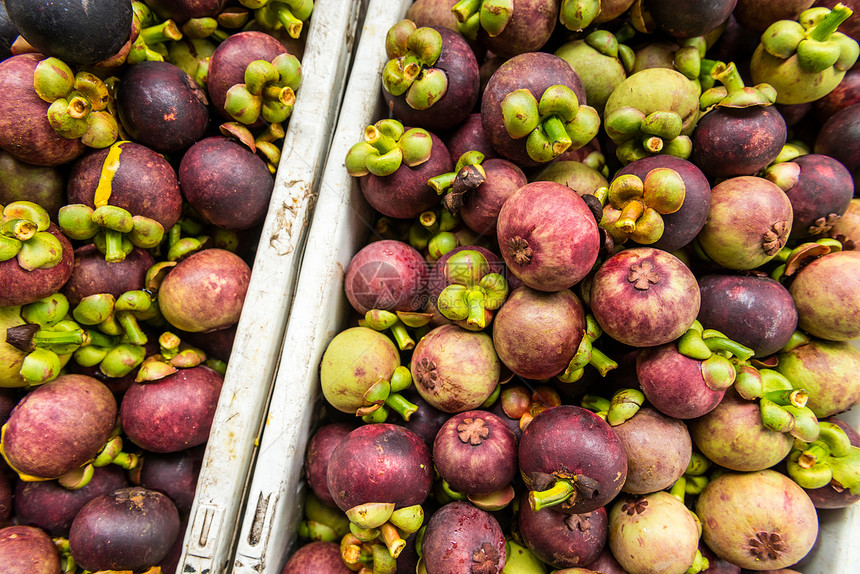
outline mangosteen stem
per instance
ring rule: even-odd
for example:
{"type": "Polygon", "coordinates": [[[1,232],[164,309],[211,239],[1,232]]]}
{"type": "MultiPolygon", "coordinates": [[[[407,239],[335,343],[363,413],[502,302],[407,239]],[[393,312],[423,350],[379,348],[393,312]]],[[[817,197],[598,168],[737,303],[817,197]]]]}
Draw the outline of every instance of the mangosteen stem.
{"type": "Polygon", "coordinates": [[[749,360],[754,354],[753,350],[730,339],[716,336],[718,337],[707,337],[702,340],[711,352],[725,352],[730,354],[742,361],[749,360]]]}
{"type": "Polygon", "coordinates": [[[397,142],[391,137],[384,134],[374,125],[370,125],[365,128],[364,137],[365,135],[365,141],[372,146],[382,155],[386,154],[397,147],[397,142]]]}
{"type": "Polygon", "coordinates": [[[468,292],[466,296],[466,302],[468,310],[468,314],[467,323],[471,326],[482,329],[486,326],[485,319],[485,315],[486,299],[484,294],[481,290],[475,289],[468,292]]]}
{"type": "Polygon", "coordinates": [[[605,354],[599,349],[592,347],[591,359],[589,360],[589,364],[596,368],[602,377],[606,376],[608,372],[618,367],[618,363],[605,354]]]}
{"type": "Polygon", "coordinates": [[[806,390],[802,389],[792,389],[788,390],[771,391],[765,394],[765,398],[766,398],[781,406],[792,405],[799,408],[806,406],[808,399],[808,394],[806,390]]]}
{"type": "Polygon", "coordinates": [[[481,4],[481,0],[460,0],[450,9],[460,23],[464,23],[473,15],[479,12],[481,4]]]}
{"type": "Polygon", "coordinates": [[[301,33],[303,26],[303,22],[293,14],[286,4],[279,2],[271,2],[266,5],[268,9],[274,11],[276,18],[284,27],[292,39],[298,39],[301,33]]]}
{"type": "Polygon", "coordinates": [[[122,325],[129,343],[135,345],[145,345],[149,341],[147,337],[140,327],[135,316],[129,311],[121,311],[116,314],[117,321],[122,325]]]}
{"type": "Polygon", "coordinates": [[[122,247],[122,233],[108,229],[103,229],[105,240],[105,260],[108,262],[117,262],[125,260],[126,255],[122,247]]]}
{"type": "Polygon", "coordinates": [[[839,25],[852,15],[853,11],[849,8],[840,3],[835,6],[830,13],[808,31],[808,37],[813,40],[821,42],[827,41],[830,37],[837,29],[839,25]]]}
{"type": "Polygon", "coordinates": [[[640,201],[634,199],[626,202],[623,207],[620,215],[615,223],[615,227],[625,233],[632,233],[636,226],[636,222],[643,214],[646,206],[640,201]]]}
{"type": "Polygon", "coordinates": [[[594,412],[607,412],[611,403],[609,399],[600,396],[587,394],[582,397],[580,405],[583,407],[594,412]]]}
{"type": "Polygon", "coordinates": [[[531,508],[536,512],[542,509],[563,503],[571,498],[575,501],[581,498],[590,499],[596,495],[598,483],[594,479],[580,475],[569,478],[557,477],[551,488],[541,491],[530,490],[528,498],[531,508]]]}
{"type": "Polygon", "coordinates": [[[177,41],[182,39],[182,32],[173,19],[169,19],[159,24],[144,28],[140,32],[139,36],[146,45],[148,46],[169,41],[177,41]]]}
{"type": "Polygon", "coordinates": [[[395,339],[400,350],[409,350],[415,347],[415,342],[408,332],[406,326],[401,320],[392,325],[391,329],[392,334],[395,339]]]}
{"type": "Polygon", "coordinates": [[[428,181],[428,185],[436,191],[438,195],[442,195],[448,189],[452,187],[455,178],[457,174],[456,172],[448,172],[432,177],[428,181]]]}
{"type": "Polygon", "coordinates": [[[544,132],[547,136],[552,145],[552,150],[555,155],[559,155],[569,148],[572,142],[570,137],[565,128],[563,121],[557,115],[551,115],[542,122],[541,127],[544,132]]]}
{"type": "Polygon", "coordinates": [[[685,502],[687,479],[682,475],[672,486],[669,490],[669,493],[677,498],[682,502],[685,502]]]}
{"type": "Polygon", "coordinates": [[[724,62],[716,62],[711,72],[712,76],[723,84],[729,93],[740,91],[745,87],[742,79],[734,63],[730,62],[727,66],[724,62]]]}
{"type": "Polygon", "coordinates": [[[396,392],[391,392],[385,400],[385,405],[389,407],[396,412],[406,421],[408,421],[413,413],[417,412],[418,406],[412,403],[400,394],[396,392]]]}
{"type": "Polygon", "coordinates": [[[380,533],[380,537],[385,544],[392,558],[396,559],[399,555],[406,545],[406,541],[401,537],[396,527],[388,521],[379,527],[380,533]]]}

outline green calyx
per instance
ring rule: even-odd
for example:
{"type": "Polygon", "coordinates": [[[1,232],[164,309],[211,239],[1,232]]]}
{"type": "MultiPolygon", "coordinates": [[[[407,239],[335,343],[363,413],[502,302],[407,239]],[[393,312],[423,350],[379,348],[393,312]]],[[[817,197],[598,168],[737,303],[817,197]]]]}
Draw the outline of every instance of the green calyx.
{"type": "Polygon", "coordinates": [[[818,420],[810,408],[805,405],[808,395],[804,389],[794,389],[791,382],[778,372],[771,369],[758,369],[762,379],[763,393],[759,401],[762,423],[766,428],[775,432],[789,433],[800,441],[809,442],[817,440],[820,434],[818,420]]]}
{"type": "Polygon", "coordinates": [[[500,274],[491,272],[489,264],[485,257],[479,252],[471,250],[463,250],[450,257],[446,264],[446,272],[449,284],[440,294],[436,304],[440,314],[453,321],[466,321],[466,328],[477,330],[483,329],[486,325],[486,311],[499,309],[508,295],[508,285],[506,279],[500,274]]]}
{"type": "MultiPolygon", "coordinates": [[[[365,315],[364,319],[359,321],[360,325],[379,331],[390,330],[400,350],[409,350],[415,347],[415,338],[420,339],[420,335],[416,337],[411,336],[408,329],[422,329],[432,320],[432,314],[418,312],[390,311],[379,309],[371,309],[365,315]]],[[[403,389],[394,388],[399,391],[403,389]]]]}
{"type": "Polygon", "coordinates": [[[58,215],[58,224],[65,234],[72,239],[81,240],[93,239],[96,246],[105,256],[106,261],[122,261],[134,246],[147,249],[157,246],[164,236],[164,230],[160,223],[150,218],[134,215],[119,206],[103,205],[94,209],[84,204],[70,204],[60,208],[58,215]]]}
{"type": "Polygon", "coordinates": [[[294,39],[299,39],[305,23],[312,13],[314,6],[313,0],[247,0],[240,3],[254,11],[255,18],[261,25],[270,30],[275,31],[282,29],[286,30],[289,36],[294,39]]]}
{"type": "Polygon", "coordinates": [[[643,392],[637,389],[628,388],[622,389],[613,394],[607,412],[606,420],[612,426],[617,426],[632,418],[639,410],[646,400],[643,392]]]}
{"type": "Polygon", "coordinates": [[[823,421],[819,423],[819,435],[816,440],[805,442],[797,440],[787,460],[787,469],[790,477],[803,487],[809,489],[820,488],[829,485],[833,486],[837,491],[848,490],[854,495],[860,494],[860,449],[851,445],[850,441],[844,431],[834,423],[823,421]]]}
{"type": "Polygon", "coordinates": [[[203,351],[180,340],[180,338],[170,331],[165,331],[158,338],[160,352],[145,358],[142,362],[135,378],[135,382],[144,383],[158,380],[175,373],[181,369],[192,368],[207,362],[207,356],[203,351]]]}
{"type": "Polygon", "coordinates": [[[448,213],[456,215],[462,207],[468,192],[479,187],[486,181],[486,172],[481,164],[485,156],[480,152],[472,150],[464,153],[458,160],[453,172],[438,175],[429,179],[428,184],[440,195],[444,195],[442,202],[443,206],[448,213]]]}
{"type": "Polygon", "coordinates": [[[268,123],[280,123],[286,121],[290,116],[296,100],[296,92],[302,83],[302,68],[298,58],[288,53],[278,54],[271,62],[256,59],[247,66],[244,76],[244,83],[232,86],[226,94],[225,109],[237,122],[247,125],[257,122],[261,116],[268,123]]]}
{"type": "Polygon", "coordinates": [[[602,335],[602,331],[593,315],[589,314],[586,317],[586,328],[582,339],[575,353],[564,372],[556,376],[560,381],[566,383],[574,382],[580,379],[584,374],[585,367],[590,364],[597,369],[601,377],[605,377],[608,372],[616,368],[618,364],[600,350],[593,346],[594,341],[602,335]]]}
{"type": "Polygon", "coordinates": [[[698,321],[695,321],[689,330],[677,340],[676,345],[679,353],[690,358],[701,361],[702,376],[707,386],[714,390],[723,390],[734,384],[743,398],[751,399],[761,397],[764,391],[759,371],[745,364],[753,356],[754,351],[728,338],[718,331],[711,329],[704,329],[698,321]]]}
{"type": "Polygon", "coordinates": [[[601,8],[601,4],[600,0],[562,0],[560,8],[559,19],[560,23],[566,28],[571,31],[581,31],[590,25],[600,13],[601,8]]]}
{"type": "Polygon", "coordinates": [[[717,62],[711,72],[712,77],[724,85],[717,87],[713,87],[703,92],[700,98],[700,110],[705,111],[713,107],[744,108],[758,106],[770,106],[776,101],[777,92],[771,85],[766,83],[751,87],[745,87],[743,81],[733,62],[726,64],[722,62],[717,62]]]}
{"type": "Polygon", "coordinates": [[[385,119],[365,128],[363,141],[352,146],[346,156],[345,163],[348,172],[351,176],[360,177],[370,174],[382,177],[393,174],[403,164],[412,167],[422,164],[429,159],[432,152],[432,140],[429,132],[420,128],[413,128],[404,131],[403,125],[395,120],[385,119]]]}
{"type": "Polygon", "coordinates": [[[636,107],[624,106],[607,113],[604,123],[607,134],[618,146],[616,155],[625,164],[659,153],[671,155],[685,159],[692,153],[692,144],[689,137],[681,134],[683,121],[680,115],[670,110],[655,111],[647,115],[636,107]]]}
{"type": "Polygon", "coordinates": [[[679,173],[669,168],[658,168],[650,171],[646,176],[644,181],[632,174],[622,175],[613,180],[607,191],[608,202],[604,207],[600,224],[612,237],[618,245],[630,238],[641,244],[652,244],[661,238],[665,227],[661,216],[676,212],[682,207],[685,197],[685,184],[679,173]]]}
{"type": "Polygon", "coordinates": [[[773,56],[784,60],[796,55],[798,64],[804,70],[811,73],[819,73],[832,67],[843,72],[851,68],[860,54],[860,47],[855,40],[837,31],[838,26],[853,13],[851,9],[838,3],[832,10],[822,7],[810,8],[802,13],[797,21],[783,20],[772,23],[761,37],[762,47],[773,56]]]}
{"type": "Polygon", "coordinates": [[[545,90],[539,101],[526,89],[515,90],[506,95],[500,104],[504,123],[509,136],[514,139],[526,138],[526,149],[528,154],[534,161],[541,162],[551,161],[568,149],[578,149],[590,141],[596,135],[600,125],[600,118],[595,109],[585,105],[580,106],[576,94],[569,87],[562,85],[554,85],[545,90]]]}
{"type": "Polygon", "coordinates": [[[57,265],[63,258],[62,244],[56,236],[49,232],[50,218],[45,209],[35,203],[27,201],[15,201],[2,208],[2,219],[0,219],[0,262],[16,258],[19,266],[28,271],[51,268],[57,265]]]}
{"type": "Polygon", "coordinates": [[[38,62],[34,74],[34,88],[39,97],[50,104],[47,113],[48,121],[57,133],[67,139],[80,139],[85,145],[95,148],[107,147],[116,141],[119,131],[116,119],[107,110],[111,98],[106,83],[94,74],[84,71],[73,74],[72,70],[59,59],[51,57],[38,62]]]}
{"type": "Polygon", "coordinates": [[[491,38],[502,33],[513,15],[514,5],[514,0],[460,0],[451,9],[457,20],[459,32],[465,37],[471,40],[475,40],[479,29],[483,29],[491,38]]]}
{"type": "Polygon", "coordinates": [[[440,69],[432,68],[440,56],[443,44],[441,33],[429,27],[417,28],[411,20],[402,20],[391,28],[386,37],[386,52],[389,58],[383,69],[382,80],[384,89],[394,96],[405,95],[405,101],[415,110],[426,110],[446,94],[448,85],[447,75],[440,69]]]}

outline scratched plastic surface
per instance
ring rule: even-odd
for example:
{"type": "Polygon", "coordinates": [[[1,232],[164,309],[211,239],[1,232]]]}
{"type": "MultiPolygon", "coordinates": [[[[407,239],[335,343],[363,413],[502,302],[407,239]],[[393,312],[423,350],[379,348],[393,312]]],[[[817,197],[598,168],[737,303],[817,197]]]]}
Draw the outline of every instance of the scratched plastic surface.
{"type": "Polygon", "coordinates": [[[268,214],[263,227],[244,309],[238,325],[234,344],[201,471],[177,572],[185,574],[217,574],[230,572],[236,534],[248,479],[256,453],[261,425],[269,400],[296,282],[298,267],[307,236],[309,221],[341,100],[358,20],[358,3],[353,0],[318,0],[311,18],[303,59],[303,82],[288,126],[268,214]]]}
{"type": "Polygon", "coordinates": [[[371,0],[368,6],[337,127],[323,176],[284,343],[269,410],[264,426],[259,452],[248,491],[248,501],[239,530],[233,568],[235,574],[279,574],[289,553],[301,515],[301,468],[305,449],[321,400],[317,368],[326,344],[346,321],[348,305],[343,294],[343,274],[353,253],[359,249],[369,233],[370,210],[342,163],[349,147],[361,139],[364,128],[381,116],[381,68],[385,58],[384,39],[387,30],[403,16],[411,3],[407,0],[371,0]]]}

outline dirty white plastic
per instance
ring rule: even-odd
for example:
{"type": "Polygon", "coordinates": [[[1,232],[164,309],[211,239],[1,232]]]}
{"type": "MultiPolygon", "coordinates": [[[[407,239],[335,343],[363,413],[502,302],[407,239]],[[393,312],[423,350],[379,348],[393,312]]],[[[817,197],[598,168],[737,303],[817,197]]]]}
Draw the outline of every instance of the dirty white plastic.
{"type": "Polygon", "coordinates": [[[350,146],[361,140],[364,128],[381,117],[381,70],[385,60],[384,40],[387,30],[403,16],[411,3],[407,0],[370,0],[327,164],[325,168],[283,346],[283,350],[248,494],[248,501],[238,534],[233,569],[234,574],[279,574],[290,552],[301,516],[301,471],[305,450],[320,402],[318,365],[328,341],[342,328],[349,308],[343,292],[343,274],[352,256],[366,240],[370,232],[371,213],[353,180],[346,172],[343,160],[350,146]]]}
{"type": "Polygon", "coordinates": [[[217,574],[228,572],[244,495],[272,385],[294,290],[300,256],[307,234],[308,222],[340,104],[357,27],[359,3],[352,0],[317,0],[309,25],[303,61],[303,80],[287,130],[268,214],[263,227],[244,308],[238,326],[220,398],[203,462],[177,571],[184,574],[217,574]]]}
{"type": "MultiPolygon", "coordinates": [[[[373,215],[354,179],[347,174],[343,162],[347,150],[362,137],[363,129],[386,115],[380,89],[381,68],[384,61],[384,36],[389,27],[401,18],[410,4],[410,0],[370,0],[338,123],[323,176],[318,200],[308,238],[274,388],[248,493],[248,501],[239,530],[233,567],[234,574],[279,574],[288,557],[295,549],[297,526],[301,518],[301,501],[306,485],[302,478],[304,455],[311,432],[315,427],[323,400],[320,392],[318,366],[326,347],[333,337],[345,327],[352,312],[343,290],[344,273],[352,257],[365,243],[370,234],[373,215]]],[[[860,505],[849,509],[821,512],[823,539],[817,553],[799,570],[805,574],[860,574],[860,505]]],[[[860,423],[860,407],[845,416],[856,428],[860,423]]]]}

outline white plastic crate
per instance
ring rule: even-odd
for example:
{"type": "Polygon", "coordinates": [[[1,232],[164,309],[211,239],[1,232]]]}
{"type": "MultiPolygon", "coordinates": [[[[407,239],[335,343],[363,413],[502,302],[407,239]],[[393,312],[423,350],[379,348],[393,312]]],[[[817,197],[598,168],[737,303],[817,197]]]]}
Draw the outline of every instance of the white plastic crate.
{"type": "Polygon", "coordinates": [[[328,341],[341,329],[349,308],[342,290],[344,272],[351,258],[368,236],[372,214],[342,162],[349,148],[362,137],[363,129],[383,113],[381,95],[381,69],[385,60],[384,39],[388,29],[405,15],[411,0],[370,0],[329,156],[324,172],[283,346],[279,367],[262,436],[259,452],[248,491],[248,503],[239,530],[233,567],[234,574],[279,574],[290,551],[301,516],[301,472],[304,454],[320,399],[318,365],[328,341]]]}
{"type": "Polygon", "coordinates": [[[302,58],[303,80],[285,137],[268,214],[263,226],[250,282],[204,458],[177,571],[186,574],[214,574],[228,572],[246,486],[257,448],[260,430],[270,395],[293,295],[301,253],[306,239],[309,220],[342,96],[358,20],[359,2],[352,0],[317,0],[309,25],[305,51],[302,58]]]}
{"type": "MultiPolygon", "coordinates": [[[[347,174],[343,159],[351,146],[361,140],[364,128],[388,114],[381,96],[381,69],[385,61],[384,38],[389,27],[403,17],[411,0],[370,0],[328,160],[323,173],[319,196],[308,238],[269,410],[264,427],[258,456],[247,492],[248,500],[239,530],[233,568],[235,574],[279,574],[288,557],[295,549],[297,528],[302,516],[301,500],[306,487],[302,477],[304,457],[308,441],[316,425],[323,400],[319,384],[319,364],[326,347],[333,337],[345,327],[352,311],[343,290],[344,273],[352,257],[364,244],[370,233],[374,216],[362,195],[356,180],[347,174]]],[[[805,574],[855,574],[860,572],[860,505],[843,510],[820,511],[822,538],[816,554],[796,569],[805,574]]],[[[859,407],[841,416],[856,427],[860,426],[859,407]]]]}

